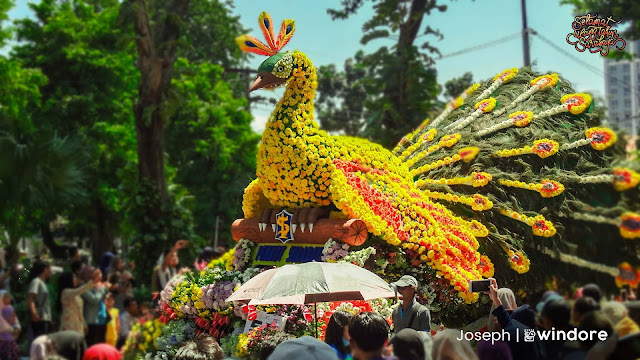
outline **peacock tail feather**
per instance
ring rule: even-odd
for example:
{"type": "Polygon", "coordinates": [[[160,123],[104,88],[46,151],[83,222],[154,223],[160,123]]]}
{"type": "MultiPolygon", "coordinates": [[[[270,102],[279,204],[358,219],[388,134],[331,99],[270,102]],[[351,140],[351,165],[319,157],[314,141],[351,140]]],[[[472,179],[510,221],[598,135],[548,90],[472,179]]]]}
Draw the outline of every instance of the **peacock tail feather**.
{"type": "Polygon", "coordinates": [[[489,230],[488,236],[481,241],[483,250],[490,251],[491,247],[502,248],[515,271],[524,272],[529,267],[524,249],[550,249],[567,252],[576,245],[581,256],[614,266],[623,260],[637,261],[637,241],[631,240],[640,237],[640,206],[638,186],[640,176],[634,166],[626,161],[624,147],[613,130],[600,126],[602,121],[591,110],[593,103],[590,94],[575,94],[568,82],[554,74],[535,74],[528,68],[506,70],[491,80],[471,88],[447,106],[443,114],[405,137],[394,150],[408,166],[419,188],[435,193],[435,197],[428,192],[428,196],[444,204],[455,213],[484,224],[489,230]],[[492,201],[492,208],[480,211],[451,200],[452,197],[473,196],[481,195],[492,201]],[[464,148],[478,148],[478,154],[469,163],[451,160],[464,148]],[[449,140],[451,146],[440,146],[449,140]]]}

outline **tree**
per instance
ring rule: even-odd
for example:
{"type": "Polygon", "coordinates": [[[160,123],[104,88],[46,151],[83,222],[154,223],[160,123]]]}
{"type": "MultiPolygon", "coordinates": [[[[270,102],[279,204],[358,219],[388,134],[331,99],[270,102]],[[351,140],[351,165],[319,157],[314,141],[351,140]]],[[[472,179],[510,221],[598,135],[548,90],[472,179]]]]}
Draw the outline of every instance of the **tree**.
{"type": "Polygon", "coordinates": [[[167,129],[167,151],[169,155],[168,164],[176,169],[176,175],[173,181],[183,185],[197,201],[193,205],[193,215],[197,234],[211,239],[215,230],[216,217],[220,217],[226,231],[222,231],[221,240],[231,240],[229,229],[231,222],[241,215],[241,208],[243,189],[255,176],[257,145],[260,136],[253,132],[250,127],[251,115],[243,110],[247,99],[234,97],[229,85],[223,79],[223,69],[219,66],[206,62],[195,64],[181,58],[176,62],[176,75],[173,84],[176,94],[181,100],[181,106],[172,117],[167,129]]]}
{"type": "Polygon", "coordinates": [[[444,86],[445,88],[445,94],[449,99],[453,99],[461,94],[468,88],[473,84],[473,76],[471,72],[467,72],[459,77],[447,81],[444,86]]]}
{"type": "MultiPolygon", "coordinates": [[[[436,103],[436,97],[440,90],[436,82],[436,72],[433,66],[434,61],[427,53],[438,53],[437,49],[425,41],[421,44],[416,44],[418,37],[425,35],[433,35],[441,37],[440,33],[429,26],[423,28],[422,23],[424,16],[435,10],[446,11],[446,5],[438,5],[436,1],[418,0],[372,0],[376,14],[363,25],[364,34],[361,40],[362,45],[377,39],[393,39],[396,43],[390,48],[383,46],[376,51],[363,57],[358,66],[366,70],[367,74],[362,81],[367,94],[362,122],[364,129],[361,134],[387,147],[391,147],[404,135],[420,123],[436,103]]],[[[329,9],[328,13],[335,19],[345,19],[359,10],[366,2],[362,0],[342,0],[342,10],[329,9]]]]}
{"type": "Polygon", "coordinates": [[[364,53],[360,51],[352,58],[345,60],[344,71],[338,71],[334,64],[319,67],[318,72],[319,81],[316,105],[318,116],[324,129],[330,131],[340,131],[349,136],[357,136],[363,129],[362,121],[365,110],[365,100],[367,95],[363,80],[367,72],[360,63],[363,59],[364,53]]]}
{"type": "Polygon", "coordinates": [[[34,110],[33,115],[34,126],[39,130],[52,134],[56,133],[77,143],[85,155],[84,166],[88,194],[86,199],[76,198],[64,203],[64,207],[51,208],[37,226],[42,234],[45,243],[58,258],[66,254],[54,241],[48,225],[58,214],[66,215],[70,220],[66,234],[91,237],[94,258],[99,258],[103,252],[113,250],[113,238],[119,234],[122,213],[124,188],[133,184],[124,176],[136,164],[134,126],[131,108],[138,76],[134,63],[135,51],[132,45],[122,40],[124,34],[115,26],[119,11],[119,1],[113,0],[60,2],[55,0],[44,0],[37,4],[29,5],[36,15],[36,19],[27,18],[17,21],[17,33],[20,43],[12,49],[12,56],[27,66],[41,69],[50,81],[41,89],[43,106],[34,110]]]}

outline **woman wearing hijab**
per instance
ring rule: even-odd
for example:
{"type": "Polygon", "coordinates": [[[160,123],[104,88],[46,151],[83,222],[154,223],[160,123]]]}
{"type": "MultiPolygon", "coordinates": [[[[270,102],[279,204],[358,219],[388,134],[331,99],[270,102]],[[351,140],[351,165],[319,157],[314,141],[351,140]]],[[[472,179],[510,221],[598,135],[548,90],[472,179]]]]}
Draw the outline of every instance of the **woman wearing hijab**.
{"type": "Polygon", "coordinates": [[[460,336],[460,330],[447,329],[437,333],[433,338],[432,357],[433,360],[476,360],[478,359],[469,341],[464,339],[458,340],[460,336]]]}
{"type": "Polygon", "coordinates": [[[81,295],[90,290],[94,284],[94,280],[99,274],[99,270],[95,270],[94,274],[94,278],[82,286],[78,288],[78,279],[73,273],[69,272],[63,273],[58,280],[59,298],[58,305],[61,312],[60,329],[62,331],[66,330],[75,331],[84,335],[87,331],[87,326],[83,314],[83,301],[81,295]]]}
{"type": "Polygon", "coordinates": [[[97,344],[88,348],[83,357],[82,360],[121,360],[122,355],[116,348],[108,344],[97,344]]]}
{"type": "MultiPolygon", "coordinates": [[[[508,288],[499,288],[498,291],[498,297],[506,311],[511,311],[515,310],[518,306],[517,305],[515,296],[512,290],[508,288]]],[[[492,304],[489,316],[487,327],[487,331],[492,332],[500,330],[498,326],[496,317],[492,313],[496,308],[495,304],[492,304]]]]}
{"type": "Polygon", "coordinates": [[[20,325],[13,308],[11,305],[11,299],[7,290],[0,290],[0,359],[7,360],[19,360],[19,349],[16,340],[20,332],[20,325]]]}

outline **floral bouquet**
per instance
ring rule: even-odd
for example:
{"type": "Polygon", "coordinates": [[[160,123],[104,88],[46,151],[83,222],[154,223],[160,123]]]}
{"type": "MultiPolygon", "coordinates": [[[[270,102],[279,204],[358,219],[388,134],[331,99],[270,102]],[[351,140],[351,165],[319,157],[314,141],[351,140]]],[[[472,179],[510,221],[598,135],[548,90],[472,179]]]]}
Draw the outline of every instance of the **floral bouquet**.
{"type": "Polygon", "coordinates": [[[325,243],[322,253],[321,261],[326,262],[335,262],[344,258],[349,254],[348,249],[349,251],[349,245],[344,243],[340,243],[330,239],[325,243]]]}
{"type": "Polygon", "coordinates": [[[273,324],[264,324],[249,331],[246,335],[246,339],[240,337],[238,344],[239,348],[236,353],[248,355],[249,358],[259,360],[263,345],[268,338],[280,332],[280,330],[276,324],[272,323],[273,324]]]}
{"type": "Polygon", "coordinates": [[[162,335],[162,328],[166,325],[156,319],[155,319],[144,322],[135,324],[132,328],[123,349],[124,359],[127,360],[132,360],[144,357],[143,355],[148,353],[155,354],[158,349],[155,341],[162,335]]]}

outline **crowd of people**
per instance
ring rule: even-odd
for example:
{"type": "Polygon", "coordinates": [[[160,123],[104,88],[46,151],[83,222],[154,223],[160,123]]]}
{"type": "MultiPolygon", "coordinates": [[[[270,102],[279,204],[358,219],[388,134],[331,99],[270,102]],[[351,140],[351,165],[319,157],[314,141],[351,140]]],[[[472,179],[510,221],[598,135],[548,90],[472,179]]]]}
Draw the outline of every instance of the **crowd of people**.
{"type": "MultiPolygon", "coordinates": [[[[499,288],[495,279],[490,279],[489,295],[491,307],[486,326],[478,331],[444,329],[433,333],[430,310],[417,301],[418,280],[406,274],[392,284],[401,298],[388,321],[376,313],[364,312],[355,315],[344,311],[335,311],[328,322],[324,342],[308,336],[297,338],[283,332],[266,340],[262,347],[260,359],[421,360],[517,359],[534,360],[625,359],[640,355],[640,329],[629,313],[628,302],[604,299],[601,289],[595,284],[584,285],[570,300],[553,291],[547,291],[535,305],[518,304],[514,292],[507,288],[499,288]],[[588,337],[571,336],[572,333],[592,334],[588,337]]],[[[121,349],[135,323],[152,318],[153,304],[139,302],[132,296],[136,283],[132,273],[135,265],[109,252],[104,254],[95,268],[73,248],[67,266],[57,278],[57,294],[50,294],[47,284],[52,274],[52,266],[46,261],[35,261],[31,268],[26,304],[29,318],[27,331],[30,341],[30,360],[60,360],[121,359],[121,349]]],[[[3,271],[0,276],[0,360],[19,360],[17,340],[23,330],[14,310],[7,277],[3,271]]],[[[178,269],[178,252],[190,244],[182,239],[159,258],[152,279],[152,288],[158,292],[177,274],[186,269],[178,269]]],[[[223,359],[222,349],[212,337],[199,336],[181,345],[174,359],[223,359]]],[[[193,267],[200,269],[221,254],[211,248],[204,248],[193,267]]],[[[625,300],[635,301],[635,292],[626,289],[625,300]]]]}

